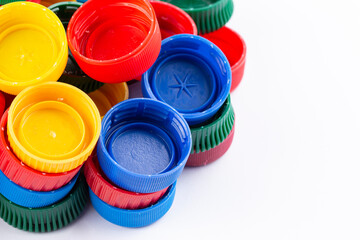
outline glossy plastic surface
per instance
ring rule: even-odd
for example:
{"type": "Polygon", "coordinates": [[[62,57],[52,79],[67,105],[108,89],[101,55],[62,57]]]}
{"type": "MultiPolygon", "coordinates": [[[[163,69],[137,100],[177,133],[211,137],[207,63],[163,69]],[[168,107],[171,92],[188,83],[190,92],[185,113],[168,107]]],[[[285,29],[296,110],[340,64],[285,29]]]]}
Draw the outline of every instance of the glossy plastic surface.
{"type": "Polygon", "coordinates": [[[85,125],[81,117],[73,108],[66,104],[58,101],[43,101],[33,105],[26,110],[20,122],[19,129],[19,141],[26,149],[35,155],[41,157],[55,160],[69,158],[77,155],[83,148],[85,137],[85,125]]]}
{"type": "Polygon", "coordinates": [[[90,188],[90,199],[96,211],[106,220],[114,224],[125,227],[129,227],[134,228],[143,227],[151,224],[157,221],[161,218],[168,212],[172,205],[174,200],[176,188],[176,182],[171,186],[170,186],[166,194],[156,203],[148,208],[135,210],[129,210],[117,208],[107,204],[94,194],[94,193],[90,188]]]}
{"type": "Polygon", "coordinates": [[[16,184],[24,188],[35,191],[51,191],[60,188],[66,184],[78,173],[82,166],[77,167],[77,168],[67,172],[54,174],[46,173],[37,171],[27,166],[18,159],[12,151],[9,143],[7,137],[7,125],[8,111],[6,111],[1,119],[0,128],[1,126],[0,135],[0,170],[12,181],[16,184]]]}
{"type": "Polygon", "coordinates": [[[129,90],[127,84],[128,83],[119,83],[117,84],[106,84],[95,91],[88,94],[92,100],[93,100],[97,107],[100,113],[101,117],[102,117],[114,106],[118,103],[128,99],[129,97],[129,90]]]}
{"type": "Polygon", "coordinates": [[[232,76],[232,80],[231,91],[235,90],[240,83],[243,77],[245,65],[246,57],[246,45],[244,40],[239,34],[227,27],[224,27],[216,31],[208,34],[202,35],[205,38],[209,40],[219,47],[224,53],[229,61],[231,66],[232,76]]]}
{"type": "Polygon", "coordinates": [[[0,194],[0,217],[10,225],[21,230],[32,232],[48,232],[60,229],[66,226],[75,220],[83,211],[88,200],[88,189],[84,177],[80,175],[75,185],[69,194],[58,202],[50,206],[41,208],[28,208],[20,206],[10,201],[0,194]]]}
{"type": "Polygon", "coordinates": [[[87,183],[92,190],[100,199],[108,204],[117,208],[128,209],[140,209],[148,207],[154,204],[164,195],[167,190],[167,188],[154,193],[150,193],[144,194],[127,191],[123,189],[119,188],[115,186],[108,180],[107,180],[100,167],[96,156],[94,156],[86,162],[84,167],[84,171],[87,183]]]}
{"type": "Polygon", "coordinates": [[[179,34],[166,39],[162,42],[162,48],[159,57],[155,63],[142,77],[142,90],[145,97],[161,100],[167,103],[183,114],[190,126],[202,123],[214,116],[225,101],[230,91],[231,79],[231,71],[229,63],[225,56],[218,47],[209,41],[201,37],[187,34],[179,34]]]}
{"type": "Polygon", "coordinates": [[[78,2],[72,1],[55,1],[53,2],[57,2],[48,7],[48,8],[56,14],[60,20],[66,30],[67,30],[68,24],[75,11],[83,4],[78,2]]]}
{"type": "Polygon", "coordinates": [[[161,45],[161,36],[159,26],[153,9],[150,3],[146,0],[95,0],[84,3],[80,11],[75,12],[69,23],[67,34],[70,49],[78,64],[85,73],[96,80],[107,83],[117,83],[131,80],[143,74],[155,61],[159,53],[161,45]]]}
{"type": "Polygon", "coordinates": [[[0,85],[0,90],[15,95],[25,88],[39,83],[58,80],[65,68],[68,52],[67,42],[64,28],[56,15],[48,9],[38,4],[29,2],[15,2],[3,5],[0,9],[0,67],[0,85]]]}
{"type": "MultiPolygon", "coordinates": [[[[164,103],[150,99],[131,99],[118,104],[109,111],[103,119],[101,133],[98,144],[97,152],[100,165],[104,173],[113,183],[122,188],[132,192],[146,193],[157,192],[169,186],[174,183],[181,173],[185,165],[191,149],[191,135],[189,127],[184,118],[170,106],[164,103]],[[171,168],[164,172],[157,174],[141,174],[130,171],[123,166],[112,157],[107,149],[108,144],[112,135],[120,128],[131,123],[144,123],[151,124],[165,132],[172,141],[175,149],[175,155],[174,163],[171,168]]],[[[140,149],[130,147],[122,150],[125,156],[129,154],[133,156],[130,160],[138,160],[143,164],[149,156],[140,149]]],[[[138,141],[146,144],[143,139],[133,138],[133,141],[138,141]]],[[[134,146],[139,144],[134,142],[134,146]]]]}
{"type": "Polygon", "coordinates": [[[44,5],[44,6],[48,7],[57,3],[66,2],[77,2],[74,0],[66,0],[68,1],[60,0],[41,0],[40,4],[44,5]]]}
{"type": "Polygon", "coordinates": [[[207,33],[212,32],[224,26],[228,22],[231,17],[233,13],[234,6],[233,5],[233,0],[161,0],[175,5],[179,7],[188,13],[194,20],[200,33],[207,33]]]}
{"type": "MultiPolygon", "coordinates": [[[[91,78],[84,73],[80,68],[76,62],[70,50],[69,55],[67,63],[65,70],[62,75],[58,81],[70,84],[77,87],[87,93],[94,91],[101,87],[104,83],[99,82],[91,78]]],[[[66,31],[69,22],[72,16],[75,12],[82,4],[78,2],[60,2],[49,6],[49,9],[57,15],[61,21],[66,31]]]]}
{"type": "Polygon", "coordinates": [[[79,175],[79,173],[66,185],[58,189],[52,191],[46,192],[39,192],[26,189],[16,184],[6,177],[4,173],[0,171],[0,194],[9,200],[16,204],[24,207],[35,208],[45,207],[53,204],[65,197],[69,193],[73,187],[79,175]]]}
{"type": "Polygon", "coordinates": [[[150,1],[154,9],[160,28],[162,39],[164,39],[174,35],[179,34],[185,33],[190,34],[197,35],[198,31],[195,23],[193,20],[186,12],[172,4],[164,2],[158,1],[150,1]]]}
{"type": "Polygon", "coordinates": [[[191,127],[192,141],[192,153],[196,152],[197,153],[207,151],[215,147],[225,140],[231,131],[235,121],[235,116],[233,108],[231,104],[230,95],[229,95],[226,101],[220,109],[216,114],[216,115],[204,123],[196,126],[191,127]]]}
{"type": "Polygon", "coordinates": [[[8,118],[8,138],[11,146],[15,154],[27,165],[39,171],[42,171],[50,173],[57,173],[69,171],[79,166],[89,157],[97,142],[100,132],[101,119],[98,109],[92,100],[82,91],[68,84],[56,82],[58,83],[46,83],[28,88],[24,90],[15,98],[10,107],[8,118]],[[19,142],[18,134],[19,130],[18,127],[24,113],[30,106],[43,101],[58,101],[67,104],[80,114],[85,124],[85,138],[84,145],[81,152],[77,155],[73,157],[57,160],[42,158],[31,153],[19,142]]]}
{"type": "MultiPolygon", "coordinates": [[[[6,4],[13,2],[24,1],[22,0],[0,0],[0,6],[6,4]]],[[[40,3],[40,0],[25,0],[29,2],[40,3]]]]}
{"type": "Polygon", "coordinates": [[[195,153],[190,154],[186,166],[189,167],[194,167],[203,166],[211,163],[217,160],[221,157],[227,152],[231,145],[233,140],[235,130],[235,126],[234,125],[230,133],[225,139],[225,140],[215,147],[203,152],[195,153]]]}

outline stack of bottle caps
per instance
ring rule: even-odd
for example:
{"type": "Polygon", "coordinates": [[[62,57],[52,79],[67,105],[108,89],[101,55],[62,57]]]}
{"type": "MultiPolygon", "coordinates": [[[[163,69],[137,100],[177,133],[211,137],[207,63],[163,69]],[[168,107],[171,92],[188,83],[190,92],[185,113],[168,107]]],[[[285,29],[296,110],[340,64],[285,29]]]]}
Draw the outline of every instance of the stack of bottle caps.
{"type": "Polygon", "coordinates": [[[85,175],[90,188],[90,198],[95,209],[106,219],[118,225],[129,227],[139,227],[149,225],[163,216],[170,208],[174,198],[177,180],[184,168],[191,149],[191,136],[189,127],[184,118],[169,105],[149,99],[133,99],[121,103],[112,108],[103,119],[100,137],[97,148],[97,157],[85,164],[85,175]]]}
{"type": "Polygon", "coordinates": [[[93,206],[102,217],[115,224],[126,227],[142,227],[153,223],[165,215],[171,207],[175,196],[176,183],[185,166],[202,166],[217,160],[230,148],[234,134],[235,117],[230,98],[230,91],[235,89],[242,79],[245,63],[246,47],[242,37],[225,26],[233,12],[233,0],[202,1],[92,0],[83,3],[48,0],[39,3],[0,1],[0,29],[0,78],[0,89],[5,95],[0,94],[1,129],[0,134],[0,217],[13,226],[24,230],[40,232],[55,230],[67,225],[77,217],[84,208],[89,194],[93,206]],[[143,97],[128,100],[129,96],[143,97]]]}
{"type": "Polygon", "coordinates": [[[193,144],[192,151],[186,166],[200,166],[213,162],[221,157],[229,148],[233,140],[235,117],[230,99],[229,90],[233,91],[240,83],[244,72],[246,52],[246,44],[240,35],[225,26],[233,12],[233,0],[222,0],[214,1],[210,4],[206,1],[199,0],[195,1],[178,0],[163,0],[179,7],[191,16],[196,23],[200,36],[214,43],[221,51],[199,37],[183,36],[177,36],[163,42],[161,54],[157,61],[145,75],[142,84],[143,95],[155,99],[166,102],[176,108],[179,112],[183,113],[191,128],[193,144]],[[165,83],[174,82],[167,87],[172,90],[166,90],[165,83]]]}
{"type": "Polygon", "coordinates": [[[0,216],[7,222],[15,227],[25,230],[38,232],[51,231],[65,226],[74,220],[84,209],[88,196],[88,192],[84,176],[79,176],[81,167],[91,154],[97,142],[100,132],[100,116],[95,104],[84,92],[77,88],[67,84],[54,82],[60,77],[64,70],[68,54],[66,35],[59,18],[48,9],[40,5],[32,3],[13,3],[4,5],[0,10],[0,25],[1,39],[0,43],[1,61],[1,77],[0,86],[2,91],[17,95],[12,102],[9,109],[2,115],[0,137],[0,210],[0,216]]]}
{"type": "Polygon", "coordinates": [[[3,115],[1,120],[0,143],[1,160],[0,165],[0,176],[1,180],[0,191],[0,216],[10,224],[20,229],[39,232],[55,230],[68,224],[76,218],[84,208],[88,194],[83,177],[79,177],[81,166],[89,157],[95,146],[100,133],[100,115],[95,105],[85,93],[74,87],[66,84],[49,82],[26,88],[16,96],[9,109],[3,115]]]}

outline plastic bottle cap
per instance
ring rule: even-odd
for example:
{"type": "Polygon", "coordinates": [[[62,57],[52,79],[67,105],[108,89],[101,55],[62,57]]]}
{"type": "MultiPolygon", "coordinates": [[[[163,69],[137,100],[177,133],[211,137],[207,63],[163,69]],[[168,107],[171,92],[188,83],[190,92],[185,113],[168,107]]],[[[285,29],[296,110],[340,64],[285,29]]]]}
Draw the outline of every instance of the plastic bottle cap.
{"type": "Polygon", "coordinates": [[[231,77],[231,71],[230,66],[225,56],[220,49],[209,41],[201,37],[187,34],[179,34],[166,39],[162,42],[162,47],[159,57],[153,66],[143,75],[142,82],[143,96],[160,100],[167,103],[183,114],[184,118],[188,121],[189,125],[194,125],[202,123],[215,115],[226,99],[230,91],[231,77]]]}
{"type": "Polygon", "coordinates": [[[170,106],[164,103],[150,99],[131,99],[120,103],[113,107],[104,117],[102,123],[102,128],[97,149],[97,154],[100,166],[106,176],[116,185],[129,191],[144,193],[150,193],[159,191],[169,186],[174,183],[181,173],[183,169],[191,149],[191,136],[190,129],[184,118],[170,106]],[[116,132],[120,130],[119,136],[116,132]],[[123,157],[120,162],[119,157],[123,157]],[[174,150],[171,149],[173,144],[174,150]]]}
{"type": "Polygon", "coordinates": [[[162,39],[178,34],[185,33],[197,35],[197,28],[195,23],[193,20],[186,12],[172,4],[164,2],[158,1],[152,1],[151,3],[155,11],[156,15],[159,25],[161,33],[162,39]]]}
{"type": "Polygon", "coordinates": [[[18,134],[20,143],[34,154],[40,157],[57,160],[58,159],[64,159],[72,157],[76,155],[81,151],[84,144],[85,134],[85,125],[81,117],[73,108],[66,104],[58,101],[43,101],[33,105],[26,110],[20,122],[20,126],[14,126],[19,132],[18,134]]]}
{"type": "MultiPolygon", "coordinates": [[[[24,1],[22,0],[0,0],[0,6],[6,4],[13,2],[24,1]]],[[[40,3],[40,0],[25,0],[29,2],[40,3]]]]}
{"type": "Polygon", "coordinates": [[[231,145],[233,140],[235,129],[235,125],[234,125],[230,133],[225,139],[225,140],[215,147],[203,152],[195,153],[190,154],[186,166],[189,167],[194,167],[203,166],[211,163],[214,162],[224,155],[227,152],[231,145]]]}
{"type": "Polygon", "coordinates": [[[162,0],[162,1],[171,3],[179,7],[189,14],[194,20],[200,33],[205,33],[212,32],[224,26],[230,19],[232,15],[234,8],[232,0],[213,0],[209,1],[199,0],[162,0]]]}
{"type": "Polygon", "coordinates": [[[132,227],[130,228],[143,227],[149,225],[157,221],[161,218],[168,212],[172,205],[174,200],[176,188],[176,182],[170,186],[166,194],[156,203],[148,208],[135,210],[130,210],[117,208],[110,205],[101,200],[91,189],[89,191],[92,204],[97,212],[106,220],[114,224],[125,227],[132,227]]]}
{"type": "Polygon", "coordinates": [[[91,99],[93,100],[97,107],[102,118],[105,114],[106,114],[108,110],[110,110],[113,105],[110,102],[107,96],[100,91],[96,91],[98,90],[95,91],[88,94],[91,99]]]}
{"type": "Polygon", "coordinates": [[[16,184],[6,177],[4,173],[0,171],[0,194],[16,204],[24,207],[35,208],[43,207],[51,205],[57,202],[66,196],[71,190],[75,184],[76,180],[79,176],[79,172],[69,183],[62,187],[58,189],[52,191],[46,192],[41,192],[29,190],[22,187],[16,184]]]}
{"type": "MultiPolygon", "coordinates": [[[[93,92],[105,84],[100,82],[99,82],[91,78],[84,73],[80,68],[72,55],[71,51],[69,51],[69,56],[66,67],[64,72],[58,81],[70,84],[82,90],[87,93],[93,92]]],[[[49,9],[55,13],[61,21],[66,31],[69,22],[72,16],[75,12],[82,4],[78,2],[60,2],[49,6],[49,9]]]]}
{"type": "Polygon", "coordinates": [[[230,63],[232,72],[232,80],[231,91],[233,91],[240,83],[242,79],[244,72],[246,57],[246,45],[244,40],[239,34],[227,27],[223,27],[217,31],[203,35],[202,36],[212,42],[216,45],[223,51],[230,63]]]}
{"type": "Polygon", "coordinates": [[[100,167],[96,156],[95,155],[87,161],[84,167],[84,171],[87,183],[92,190],[100,199],[108,204],[117,208],[128,209],[140,209],[148,207],[156,203],[166,192],[167,188],[164,189],[157,192],[144,194],[127,191],[123,189],[119,188],[115,186],[107,180],[100,167]]]}
{"type": "Polygon", "coordinates": [[[165,172],[170,169],[171,169],[175,158],[175,149],[172,141],[166,133],[160,128],[148,123],[131,123],[120,127],[112,134],[108,142],[107,149],[111,157],[121,166],[131,172],[142,174],[155,174],[165,172]]]}
{"type": "Polygon", "coordinates": [[[68,52],[65,31],[56,15],[48,9],[38,4],[27,2],[15,2],[7,4],[0,8],[0,54],[2,57],[0,59],[0,70],[0,89],[11,94],[17,94],[26,87],[43,82],[50,81],[57,81],[64,70],[66,64],[68,52]]]}
{"type": "Polygon", "coordinates": [[[119,83],[117,84],[106,84],[97,90],[88,94],[91,99],[93,100],[97,107],[100,113],[101,117],[102,117],[115,105],[120,102],[128,99],[129,97],[129,90],[127,84],[128,83],[119,83]]]}
{"type": "Polygon", "coordinates": [[[3,115],[1,119],[0,128],[0,154],[2,157],[0,160],[0,169],[6,176],[8,178],[16,184],[22,187],[30,190],[39,191],[51,191],[59,188],[67,184],[80,170],[81,166],[71,171],[63,173],[53,174],[41,172],[35,170],[27,166],[20,161],[14,154],[11,149],[7,139],[7,126],[8,110],[3,115]]]}
{"type": "Polygon", "coordinates": [[[0,194],[0,217],[10,225],[19,229],[32,232],[48,232],[60,229],[66,226],[75,220],[83,211],[86,205],[88,198],[88,188],[85,180],[82,175],[80,175],[75,185],[69,194],[58,202],[50,206],[41,208],[28,208],[17,205],[0,194]]]}
{"type": "Polygon", "coordinates": [[[89,157],[96,144],[100,134],[101,120],[99,112],[96,106],[89,96],[80,90],[68,84],[56,82],[51,84],[50,82],[30,87],[22,91],[14,100],[9,108],[8,123],[8,138],[11,146],[15,154],[27,165],[41,172],[56,173],[69,171],[78,167],[89,157]],[[54,160],[53,158],[44,158],[36,155],[27,150],[20,142],[17,128],[26,110],[35,104],[44,101],[59,101],[70,106],[72,108],[80,115],[85,125],[85,136],[84,145],[80,153],[74,156],[63,159],[54,160]]]}
{"type": "Polygon", "coordinates": [[[48,8],[56,14],[59,18],[63,25],[66,31],[69,22],[72,16],[75,12],[75,11],[83,4],[75,1],[68,1],[64,2],[58,1],[54,1],[52,2],[57,2],[48,7],[48,8]]]}
{"type": "MultiPolygon", "coordinates": [[[[41,0],[41,1],[40,3],[45,6],[48,7],[54,4],[62,2],[64,0],[41,0]]],[[[74,0],[67,0],[67,2],[77,2],[74,0]]]]}
{"type": "Polygon", "coordinates": [[[235,120],[235,116],[233,108],[231,104],[230,95],[229,95],[225,102],[218,112],[210,119],[202,124],[195,126],[191,127],[192,141],[192,153],[196,152],[197,153],[207,151],[215,147],[225,140],[230,133],[234,124],[235,120]]]}
{"type": "Polygon", "coordinates": [[[231,103],[230,94],[226,101],[214,117],[203,124],[195,127],[191,127],[192,141],[193,139],[192,147],[192,151],[188,159],[186,166],[196,167],[197,166],[202,166],[206,165],[215,161],[225,154],[230,147],[234,136],[235,126],[235,115],[231,103]]]}
{"type": "Polygon", "coordinates": [[[70,49],[78,64],[85,73],[96,80],[107,83],[117,83],[131,80],[142,74],[155,62],[161,47],[161,36],[160,31],[153,8],[148,1],[128,0],[105,0],[101,1],[89,1],[83,4],[80,10],[75,12],[68,25],[68,40],[70,49]]]}

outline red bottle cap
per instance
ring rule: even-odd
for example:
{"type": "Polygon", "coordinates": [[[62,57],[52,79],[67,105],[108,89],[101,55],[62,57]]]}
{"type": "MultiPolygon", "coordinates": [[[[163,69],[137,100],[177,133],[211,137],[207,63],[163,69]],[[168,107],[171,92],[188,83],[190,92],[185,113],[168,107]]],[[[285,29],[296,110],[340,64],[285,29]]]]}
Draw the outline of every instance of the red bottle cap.
{"type": "Polygon", "coordinates": [[[160,28],[162,39],[178,34],[186,33],[196,35],[198,33],[196,25],[194,21],[186,12],[172,4],[164,2],[158,1],[150,1],[155,11],[156,15],[160,28]]]}
{"type": "Polygon", "coordinates": [[[157,192],[145,194],[132,192],[124,190],[111,184],[109,180],[105,179],[105,175],[103,174],[99,165],[97,157],[93,155],[93,158],[87,161],[84,168],[85,177],[88,184],[92,191],[102,200],[108,204],[115,207],[125,209],[136,209],[145,208],[151,205],[156,203],[166,192],[167,188],[157,192]]]}
{"type": "Polygon", "coordinates": [[[161,36],[159,26],[155,14],[154,9],[148,1],[131,0],[93,0],[85,3],[75,12],[68,25],[67,35],[70,49],[76,61],[84,72],[91,77],[96,80],[107,83],[117,83],[131,80],[143,74],[155,61],[160,51],[161,45],[161,36]]]}
{"type": "Polygon", "coordinates": [[[8,109],[3,115],[0,122],[1,129],[0,132],[0,169],[10,180],[24,188],[36,191],[51,191],[59,188],[63,186],[69,182],[78,172],[81,168],[81,166],[71,171],[63,173],[53,174],[45,173],[37,171],[27,166],[18,159],[12,151],[9,143],[7,139],[7,127],[8,109]]]}
{"type": "Polygon", "coordinates": [[[231,66],[232,74],[232,80],[231,91],[233,91],[240,83],[243,77],[245,65],[246,57],[246,45],[244,40],[239,34],[227,27],[224,27],[214,32],[202,35],[205,38],[209,40],[219,47],[223,51],[227,58],[231,66]]]}

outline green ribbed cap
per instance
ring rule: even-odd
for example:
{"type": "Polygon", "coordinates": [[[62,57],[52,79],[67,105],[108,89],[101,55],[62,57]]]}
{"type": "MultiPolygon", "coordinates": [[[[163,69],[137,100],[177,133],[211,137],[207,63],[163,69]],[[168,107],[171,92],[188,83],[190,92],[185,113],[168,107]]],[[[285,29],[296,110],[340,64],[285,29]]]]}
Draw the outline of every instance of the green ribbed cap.
{"type": "Polygon", "coordinates": [[[66,31],[67,27],[67,26],[72,16],[75,12],[82,4],[83,3],[75,2],[58,2],[60,3],[56,3],[48,7],[48,8],[56,14],[59,18],[63,25],[66,31]]]}
{"type": "MultiPolygon", "coordinates": [[[[75,60],[70,50],[69,51],[69,56],[67,64],[65,70],[63,74],[58,81],[61,82],[67,83],[76,87],[87,93],[93,92],[105,84],[91,78],[84,73],[78,65],[75,60]]],[[[52,11],[58,16],[62,23],[66,31],[69,22],[72,16],[75,12],[82,4],[78,2],[60,2],[47,7],[52,11]]]]}
{"type": "Polygon", "coordinates": [[[203,34],[215,31],[219,29],[224,26],[230,19],[233,13],[234,7],[232,0],[162,0],[162,1],[170,3],[179,7],[189,14],[192,17],[196,24],[200,34],[203,34]]]}
{"type": "Polygon", "coordinates": [[[197,153],[207,151],[217,146],[221,143],[227,138],[230,133],[232,129],[234,124],[235,116],[233,108],[231,104],[230,95],[229,95],[226,101],[215,116],[211,119],[201,126],[191,127],[192,141],[192,149],[191,153],[197,153]]]}
{"type": "Polygon", "coordinates": [[[50,232],[64,227],[76,219],[84,209],[88,200],[88,188],[83,174],[81,174],[74,187],[70,193],[61,201],[51,206],[42,208],[28,208],[22,207],[13,203],[0,194],[0,217],[6,222],[14,227],[25,231],[36,232],[50,232]]]}
{"type": "Polygon", "coordinates": [[[23,0],[0,0],[0,5],[3,5],[9,3],[21,1],[25,1],[23,0]]]}
{"type": "Polygon", "coordinates": [[[67,64],[64,72],[58,81],[61,82],[67,83],[76,87],[80,89],[86,93],[89,93],[94,91],[98,89],[104,85],[104,83],[95,80],[86,75],[80,68],[69,50],[69,55],[67,64]]]}

